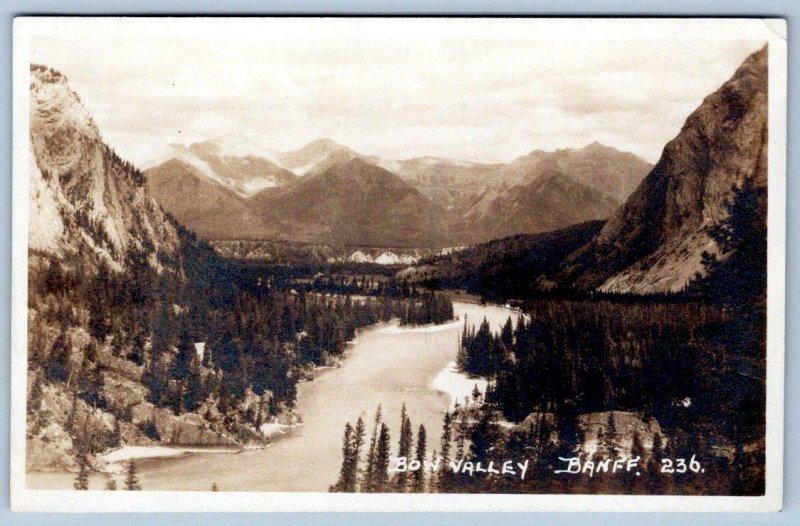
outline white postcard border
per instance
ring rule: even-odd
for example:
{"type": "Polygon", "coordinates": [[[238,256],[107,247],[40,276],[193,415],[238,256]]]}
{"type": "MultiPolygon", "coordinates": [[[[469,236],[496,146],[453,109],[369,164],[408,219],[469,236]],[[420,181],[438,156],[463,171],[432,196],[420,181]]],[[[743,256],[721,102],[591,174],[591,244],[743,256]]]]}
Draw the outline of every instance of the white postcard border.
{"type": "Polygon", "coordinates": [[[459,511],[642,511],[753,512],[780,511],[783,498],[786,192],[787,26],[783,19],[656,19],[416,18],[265,18],[159,18],[178,33],[198,31],[213,25],[215,33],[231,33],[265,24],[277,32],[294,32],[301,26],[305,33],[358,30],[358,34],[377,38],[409,31],[412,24],[415,34],[451,34],[464,37],[562,39],[763,39],[769,43],[768,250],[766,494],[758,497],[592,495],[400,494],[336,494],[330,493],[141,491],[135,492],[32,490],[25,485],[25,452],[27,359],[28,167],[29,102],[28,97],[30,37],[54,31],[103,31],[120,35],[145,36],[150,29],[149,18],[20,17],[15,19],[13,41],[13,115],[11,348],[11,505],[13,511],[60,512],[223,512],[356,511],[360,512],[459,511]]]}

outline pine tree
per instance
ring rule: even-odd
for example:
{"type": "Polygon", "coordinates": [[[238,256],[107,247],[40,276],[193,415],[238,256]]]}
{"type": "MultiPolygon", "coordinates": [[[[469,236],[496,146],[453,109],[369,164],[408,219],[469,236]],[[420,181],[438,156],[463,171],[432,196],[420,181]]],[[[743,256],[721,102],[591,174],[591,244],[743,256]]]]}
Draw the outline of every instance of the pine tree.
{"type": "Polygon", "coordinates": [[[365,436],[365,425],[363,419],[359,417],[355,428],[353,440],[353,447],[351,459],[352,465],[350,472],[350,477],[344,490],[348,492],[356,492],[357,487],[361,450],[364,444],[365,436]]]}
{"type": "Polygon", "coordinates": [[[77,473],[75,482],[73,485],[74,489],[79,490],[88,490],[89,464],[88,460],[85,454],[78,454],[77,461],[79,469],[78,473],[77,473]]]}
{"type": "Polygon", "coordinates": [[[412,492],[419,493],[424,491],[425,485],[425,477],[424,462],[426,458],[426,449],[427,445],[426,440],[426,431],[424,426],[420,425],[418,430],[417,439],[415,459],[420,463],[420,468],[412,473],[412,492]]]}
{"type": "Polygon", "coordinates": [[[45,371],[48,378],[54,381],[67,381],[70,376],[71,371],[70,356],[70,348],[67,336],[66,328],[62,327],[61,331],[55,341],[50,351],[45,371]]]}
{"type": "Polygon", "coordinates": [[[510,351],[513,346],[513,326],[512,321],[510,315],[506,322],[501,331],[501,340],[506,351],[510,351]]]}
{"type": "Polygon", "coordinates": [[[376,447],[374,475],[373,476],[374,492],[379,493],[387,492],[388,486],[388,470],[390,458],[390,434],[386,425],[382,423],[377,445],[376,447]]]}
{"type": "Polygon", "coordinates": [[[76,394],[88,404],[94,408],[105,406],[102,396],[103,385],[104,383],[103,378],[97,365],[85,357],[82,364],[80,373],[76,375],[77,377],[76,394]]]}
{"type": "Polygon", "coordinates": [[[374,487],[375,459],[379,428],[382,416],[382,409],[379,403],[374,419],[374,424],[369,447],[367,454],[366,464],[364,478],[361,485],[361,492],[374,492],[374,487]]]}
{"type": "Polygon", "coordinates": [[[194,346],[188,331],[189,330],[183,329],[180,335],[177,349],[178,351],[172,369],[172,377],[177,380],[183,380],[187,379],[191,372],[191,367],[195,354],[194,346]]]}
{"type": "Polygon", "coordinates": [[[115,479],[111,478],[110,477],[105,486],[105,489],[111,491],[116,491],[117,489],[117,483],[115,479]]]}
{"type": "Polygon", "coordinates": [[[135,462],[132,460],[130,460],[127,467],[125,483],[125,489],[131,491],[136,491],[142,489],[137,476],[137,470],[135,462]]]}
{"type": "Polygon", "coordinates": [[[476,382],[471,394],[472,398],[472,399],[475,403],[479,403],[482,397],[482,394],[476,382]]]}
{"type": "MultiPolygon", "coordinates": [[[[424,490],[430,493],[436,493],[440,485],[440,473],[434,470],[432,472],[428,481],[427,488],[424,490]]],[[[438,452],[435,448],[431,454],[431,465],[436,465],[438,452]]]]}
{"type": "Polygon", "coordinates": [[[205,390],[199,365],[195,362],[192,362],[188,376],[186,380],[186,386],[183,392],[182,403],[183,407],[189,411],[193,411],[199,407],[203,402],[207,394],[205,390]]]}
{"type": "Polygon", "coordinates": [[[93,278],[90,286],[91,290],[92,299],[89,303],[89,331],[92,336],[103,342],[109,333],[109,327],[107,319],[109,312],[109,306],[106,300],[106,293],[110,287],[108,286],[110,274],[107,264],[103,261],[100,265],[97,272],[93,278]]]}
{"type": "Polygon", "coordinates": [[[353,465],[352,458],[353,460],[355,446],[354,441],[354,431],[349,421],[345,426],[342,447],[342,458],[343,458],[338,482],[330,489],[334,492],[341,492],[345,491],[354,475],[352,472],[353,465]]]}
{"type": "Polygon", "coordinates": [[[449,464],[451,460],[450,455],[452,435],[452,416],[448,410],[445,414],[442,430],[442,434],[440,442],[442,466],[439,474],[437,487],[439,491],[445,493],[449,491],[452,483],[452,472],[449,468],[449,464]]]}
{"type": "Polygon", "coordinates": [[[492,420],[492,411],[483,411],[477,425],[473,429],[471,435],[471,441],[470,450],[471,456],[475,461],[484,462],[488,459],[488,454],[495,438],[494,427],[492,420]]]}
{"type": "Polygon", "coordinates": [[[131,361],[140,366],[144,364],[144,359],[145,335],[141,330],[136,330],[132,338],[130,352],[127,357],[131,361]]]}
{"type": "MultiPolygon", "coordinates": [[[[413,440],[411,422],[407,414],[406,406],[404,402],[401,411],[401,428],[398,449],[398,457],[404,457],[408,463],[410,460],[412,441],[413,440]]],[[[405,492],[408,479],[408,471],[402,471],[397,474],[395,481],[398,491],[405,492]]]]}
{"type": "Polygon", "coordinates": [[[459,416],[459,424],[458,426],[456,444],[457,446],[455,459],[457,462],[465,458],[465,442],[467,430],[467,426],[463,414],[459,416]]]}

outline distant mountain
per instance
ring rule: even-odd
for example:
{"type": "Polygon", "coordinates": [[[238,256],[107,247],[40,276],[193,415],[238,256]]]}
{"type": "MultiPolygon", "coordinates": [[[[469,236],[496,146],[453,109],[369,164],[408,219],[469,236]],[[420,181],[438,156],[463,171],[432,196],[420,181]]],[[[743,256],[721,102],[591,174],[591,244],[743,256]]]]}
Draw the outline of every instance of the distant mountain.
{"type": "MultiPolygon", "coordinates": [[[[651,166],[634,155],[594,143],[580,150],[536,151],[509,164],[485,164],[435,157],[394,160],[360,154],[328,138],[315,140],[294,151],[280,152],[262,146],[246,138],[226,136],[185,146],[172,145],[172,157],[166,163],[148,170],[148,175],[157,172],[160,183],[153,193],[166,209],[204,237],[213,239],[270,238],[289,239],[289,232],[301,235],[299,239],[328,243],[333,239],[347,239],[360,246],[376,236],[355,237],[353,229],[365,219],[354,217],[328,229],[328,238],[322,239],[315,233],[290,225],[293,215],[281,218],[275,215],[296,205],[273,201],[285,188],[303,188],[302,180],[312,178],[357,159],[390,172],[418,191],[425,204],[420,210],[437,210],[436,217],[443,218],[444,230],[406,239],[396,236],[379,244],[409,246],[420,239],[441,239],[443,243],[469,244],[521,233],[536,233],[560,228],[583,221],[608,218],[621,202],[618,196],[627,195],[651,166]],[[166,182],[170,177],[187,182],[187,173],[206,178],[211,184],[203,184],[200,200],[195,198],[199,183],[193,178],[188,186],[166,182]],[[219,187],[225,187],[242,199],[234,200],[219,187]],[[335,231],[348,224],[348,233],[335,231]]],[[[392,209],[388,196],[375,194],[372,198],[392,209]]],[[[339,215],[353,214],[355,210],[342,210],[339,215]]],[[[398,233],[411,231],[399,228],[398,233]]]]}
{"type": "Polygon", "coordinates": [[[144,172],[151,194],[161,205],[168,212],[183,224],[191,225],[192,229],[203,238],[214,239],[224,238],[233,231],[239,238],[262,237],[269,231],[258,216],[251,212],[245,199],[226,186],[205,176],[198,168],[182,160],[172,159],[144,172]]]}
{"type": "Polygon", "coordinates": [[[228,188],[240,196],[245,197],[250,196],[266,188],[279,186],[293,180],[296,176],[290,171],[277,164],[272,152],[266,149],[262,149],[246,140],[227,137],[194,143],[187,146],[176,144],[170,145],[171,149],[166,162],[178,160],[190,165],[207,178],[228,188]]]}
{"type": "Polygon", "coordinates": [[[619,205],[628,197],[652,168],[652,165],[631,153],[594,142],[582,149],[563,149],[552,152],[536,150],[509,163],[500,167],[492,173],[486,176],[487,186],[464,213],[465,217],[474,221],[483,219],[492,208],[492,203],[497,199],[510,193],[514,188],[527,186],[547,174],[560,173],[580,184],[603,194],[619,205]]]}
{"type": "Polygon", "coordinates": [[[594,142],[581,149],[562,149],[551,152],[537,150],[518,158],[498,170],[494,177],[494,181],[497,186],[508,188],[528,183],[543,173],[550,171],[558,171],[587,186],[609,195],[622,202],[632,193],[641,181],[654,166],[630,152],[625,152],[594,142]]]}
{"type": "Polygon", "coordinates": [[[556,230],[571,225],[588,221],[605,219],[612,215],[619,205],[612,197],[577,181],[560,172],[548,171],[527,183],[497,194],[487,205],[487,209],[478,217],[464,223],[464,229],[472,234],[475,239],[486,241],[516,234],[529,234],[556,230]]]}
{"type": "Polygon", "coordinates": [[[309,143],[297,150],[275,154],[276,158],[281,165],[299,176],[318,174],[337,162],[358,156],[354,152],[331,139],[321,138],[309,143]]]}
{"type": "Polygon", "coordinates": [[[720,254],[720,248],[711,233],[729,217],[729,205],[745,185],[761,196],[758,213],[764,218],[766,213],[767,159],[767,102],[768,56],[766,47],[749,57],[723,86],[707,97],[687,119],[679,134],[667,144],[658,163],[624,205],[613,215],[595,240],[578,251],[568,259],[559,278],[583,288],[598,288],[602,291],[643,293],[678,291],[687,286],[698,274],[704,274],[703,253],[720,254]]]}
{"type": "Polygon", "coordinates": [[[481,190],[485,188],[488,176],[504,165],[500,164],[486,164],[462,161],[437,157],[419,157],[406,160],[389,160],[376,157],[368,157],[367,160],[379,166],[398,175],[420,191],[424,195],[441,206],[448,209],[462,210],[471,199],[481,190]]]}
{"type": "Polygon", "coordinates": [[[350,245],[387,246],[434,246],[447,240],[447,224],[445,211],[395,174],[357,158],[333,166],[320,174],[301,178],[281,188],[267,190],[254,197],[251,206],[260,216],[273,223],[282,238],[296,241],[350,245]]]}

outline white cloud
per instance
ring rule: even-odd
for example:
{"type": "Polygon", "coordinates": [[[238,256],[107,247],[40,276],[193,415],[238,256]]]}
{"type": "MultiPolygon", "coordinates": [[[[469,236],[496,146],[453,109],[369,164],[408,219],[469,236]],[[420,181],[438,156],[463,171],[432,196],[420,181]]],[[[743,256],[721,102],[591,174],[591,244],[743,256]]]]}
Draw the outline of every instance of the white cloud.
{"type": "Polygon", "coordinates": [[[293,149],[317,137],[330,137],[362,153],[395,158],[434,155],[489,162],[508,161],[531,150],[582,146],[596,139],[655,162],[664,144],[677,133],[688,114],[734,72],[747,55],[764,45],[762,40],[537,40],[517,38],[476,38],[430,33],[379,38],[367,31],[343,36],[298,35],[276,37],[265,31],[215,33],[165,30],[140,37],[110,32],[68,32],[32,40],[32,60],[61,70],[85,102],[108,141],[122,154],[145,164],[169,143],[200,140],[223,134],[245,133],[276,149],[293,149]]]}

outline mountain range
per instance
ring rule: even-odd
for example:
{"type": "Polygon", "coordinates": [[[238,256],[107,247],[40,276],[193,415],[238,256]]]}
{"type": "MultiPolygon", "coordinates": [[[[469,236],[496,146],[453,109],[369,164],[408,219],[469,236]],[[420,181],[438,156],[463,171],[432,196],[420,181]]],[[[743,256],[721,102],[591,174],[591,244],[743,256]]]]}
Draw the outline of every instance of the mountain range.
{"type": "MultiPolygon", "coordinates": [[[[686,120],[679,134],[666,145],[656,166],[620,209],[612,216],[594,241],[565,261],[566,274],[575,278],[575,285],[581,288],[595,288],[607,292],[675,292],[683,289],[699,275],[705,274],[703,253],[726,258],[712,234],[730,216],[730,206],[743,188],[750,187],[765,195],[767,183],[768,52],[766,47],[747,58],[730,79],[704,101],[686,120]]],[[[765,216],[765,200],[759,207],[765,216]]]]}
{"type": "Polygon", "coordinates": [[[270,238],[320,243],[349,243],[355,245],[443,246],[479,242],[519,233],[533,233],[561,228],[577,222],[608,218],[652,167],[637,156],[595,143],[581,149],[565,149],[552,152],[535,151],[508,164],[471,162],[435,157],[392,160],[358,153],[330,139],[318,139],[295,151],[279,152],[243,138],[223,137],[184,146],[172,144],[169,158],[145,171],[155,198],[179,220],[207,239],[237,239],[270,238]],[[326,188],[346,183],[348,191],[326,188]],[[382,214],[368,214],[370,207],[379,207],[382,214]],[[405,199],[393,199],[402,193],[405,199]]]}

